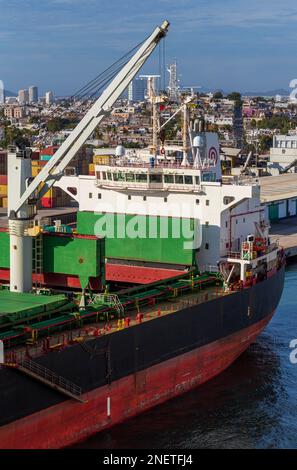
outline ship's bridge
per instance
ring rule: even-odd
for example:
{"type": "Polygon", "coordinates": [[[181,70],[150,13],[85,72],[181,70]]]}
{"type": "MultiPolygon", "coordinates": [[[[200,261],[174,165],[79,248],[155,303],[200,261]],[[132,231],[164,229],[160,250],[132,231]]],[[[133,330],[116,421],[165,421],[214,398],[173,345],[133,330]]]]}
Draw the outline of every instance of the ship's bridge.
{"type": "Polygon", "coordinates": [[[211,183],[219,185],[221,184],[216,178],[216,174],[213,167],[204,167],[197,168],[189,167],[176,163],[160,163],[154,165],[143,162],[136,163],[134,162],[130,164],[126,162],[123,166],[108,164],[110,165],[96,165],[95,170],[97,187],[105,187],[117,189],[163,190],[170,191],[197,192],[201,192],[203,183],[211,183]]]}

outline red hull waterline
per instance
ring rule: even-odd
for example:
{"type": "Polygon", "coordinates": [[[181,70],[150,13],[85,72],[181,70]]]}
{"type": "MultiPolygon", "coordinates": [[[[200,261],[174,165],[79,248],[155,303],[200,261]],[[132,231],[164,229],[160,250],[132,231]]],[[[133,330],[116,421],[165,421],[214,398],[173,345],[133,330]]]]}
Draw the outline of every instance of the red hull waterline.
{"type": "Polygon", "coordinates": [[[78,403],[73,400],[69,400],[16,421],[0,428],[0,449],[49,449],[65,447],[85,439],[89,436],[123,421],[167,400],[184,393],[211,379],[229,366],[257,337],[270,320],[273,313],[259,322],[243,330],[224,338],[131,375],[105,386],[99,388],[85,394],[86,403],[78,403]]]}

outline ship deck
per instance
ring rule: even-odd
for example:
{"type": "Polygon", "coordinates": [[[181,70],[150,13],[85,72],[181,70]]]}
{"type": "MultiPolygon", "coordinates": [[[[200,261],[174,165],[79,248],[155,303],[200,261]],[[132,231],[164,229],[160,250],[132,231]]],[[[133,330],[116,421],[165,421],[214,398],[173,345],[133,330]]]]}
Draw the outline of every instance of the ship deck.
{"type": "Polygon", "coordinates": [[[0,291],[0,317],[5,315],[20,314],[28,313],[31,314],[35,314],[42,313],[46,310],[54,308],[60,305],[62,299],[63,301],[65,297],[61,295],[53,296],[42,296],[28,293],[24,294],[11,292],[7,290],[2,290],[4,291],[0,291]]]}
{"type": "MultiPolygon", "coordinates": [[[[48,352],[62,349],[72,344],[83,343],[94,338],[95,336],[108,335],[125,328],[134,326],[140,323],[151,321],[161,316],[168,315],[181,310],[204,303],[219,297],[232,294],[224,291],[219,280],[216,276],[201,276],[203,281],[194,283],[191,279],[181,279],[170,285],[170,289],[160,295],[157,285],[148,290],[136,288],[123,291],[119,294],[125,312],[122,318],[118,316],[115,310],[105,305],[93,309],[89,306],[77,316],[73,312],[69,315],[67,311],[61,312],[59,316],[53,315],[30,323],[29,329],[39,331],[36,340],[32,341],[29,330],[27,334],[27,341],[23,341],[22,344],[13,344],[13,334],[19,334],[18,325],[8,331],[12,342],[6,341],[8,360],[15,360],[20,361],[28,357],[37,357],[48,352]],[[69,319],[71,314],[71,322],[69,319]]],[[[8,292],[3,297],[11,297],[8,292]]],[[[23,319],[21,327],[27,322],[23,319]]],[[[37,297],[29,293],[29,297],[37,297]]],[[[13,308],[13,300],[14,294],[11,298],[13,308]]],[[[28,306],[31,301],[28,297],[28,306]]],[[[46,299],[43,307],[47,305],[46,299]]]]}

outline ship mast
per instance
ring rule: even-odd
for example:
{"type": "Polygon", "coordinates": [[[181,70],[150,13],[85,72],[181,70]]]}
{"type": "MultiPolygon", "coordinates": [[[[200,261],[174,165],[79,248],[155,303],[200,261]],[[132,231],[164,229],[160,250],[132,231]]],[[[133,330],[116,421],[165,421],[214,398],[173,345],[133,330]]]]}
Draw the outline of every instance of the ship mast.
{"type": "Polygon", "coordinates": [[[152,115],[152,143],[150,147],[150,152],[153,157],[157,158],[157,153],[159,146],[158,121],[158,106],[159,98],[156,92],[156,79],[160,78],[160,75],[140,75],[140,78],[147,78],[147,100],[151,103],[152,115]]]}
{"type": "Polygon", "coordinates": [[[188,152],[189,148],[188,143],[188,134],[189,124],[188,103],[185,101],[183,105],[183,124],[182,128],[183,140],[183,157],[182,166],[187,166],[189,165],[188,156],[188,152]]]}

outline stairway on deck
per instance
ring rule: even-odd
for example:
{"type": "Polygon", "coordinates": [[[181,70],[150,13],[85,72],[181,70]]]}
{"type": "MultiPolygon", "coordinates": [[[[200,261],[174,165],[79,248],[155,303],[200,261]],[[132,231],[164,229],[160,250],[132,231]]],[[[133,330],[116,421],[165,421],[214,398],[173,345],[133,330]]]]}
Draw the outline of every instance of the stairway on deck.
{"type": "Polygon", "coordinates": [[[82,397],[82,389],[78,386],[70,381],[58,375],[54,372],[39,364],[31,360],[24,360],[17,363],[10,364],[6,364],[6,366],[13,368],[25,374],[49,387],[61,393],[82,403],[87,402],[82,397]]]}

